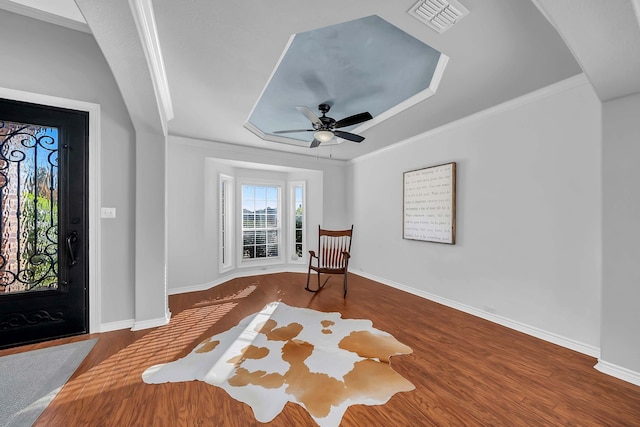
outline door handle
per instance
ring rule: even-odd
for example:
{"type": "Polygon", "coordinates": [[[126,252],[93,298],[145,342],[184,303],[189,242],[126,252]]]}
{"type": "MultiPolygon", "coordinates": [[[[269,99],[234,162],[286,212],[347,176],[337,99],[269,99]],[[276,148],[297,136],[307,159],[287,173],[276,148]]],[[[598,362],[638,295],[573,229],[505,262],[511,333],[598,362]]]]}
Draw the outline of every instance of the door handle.
{"type": "Polygon", "coordinates": [[[69,258],[69,266],[74,266],[77,262],[77,261],[74,254],[72,244],[73,243],[77,240],[78,236],[77,231],[73,231],[67,236],[66,241],[67,247],[67,251],[69,258]]]}

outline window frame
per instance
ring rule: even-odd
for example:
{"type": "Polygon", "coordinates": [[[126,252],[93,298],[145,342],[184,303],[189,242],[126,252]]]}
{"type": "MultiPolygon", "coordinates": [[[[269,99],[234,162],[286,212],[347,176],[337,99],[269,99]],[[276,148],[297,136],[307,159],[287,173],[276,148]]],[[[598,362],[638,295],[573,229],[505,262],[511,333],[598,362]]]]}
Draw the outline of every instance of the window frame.
{"type": "MultiPolygon", "coordinates": [[[[236,228],[236,238],[238,243],[236,251],[238,261],[237,264],[239,268],[248,267],[281,264],[285,259],[286,248],[283,244],[283,234],[286,230],[286,224],[283,222],[286,217],[282,215],[283,201],[283,188],[285,188],[285,182],[275,180],[243,179],[239,181],[237,188],[237,203],[236,201],[237,210],[235,216],[240,215],[239,220],[239,224],[236,228]],[[278,227],[276,227],[277,233],[278,256],[254,258],[245,259],[243,255],[244,245],[244,223],[242,219],[243,211],[243,186],[264,187],[276,187],[278,192],[277,221],[278,227]]],[[[265,231],[268,230],[265,226],[265,231]]]]}
{"type": "Polygon", "coordinates": [[[307,228],[306,213],[307,209],[306,190],[306,181],[289,181],[288,184],[289,188],[288,213],[289,219],[288,250],[290,262],[294,264],[306,264],[308,256],[307,243],[307,228]],[[296,188],[302,187],[302,255],[297,257],[296,248],[296,201],[296,188]]]}
{"type": "Polygon", "coordinates": [[[218,202],[219,232],[219,272],[225,272],[234,269],[234,245],[235,241],[234,237],[235,215],[234,203],[235,185],[235,178],[231,176],[223,174],[219,174],[219,184],[218,188],[219,192],[218,202]],[[226,190],[222,189],[226,186],[226,190]]]}

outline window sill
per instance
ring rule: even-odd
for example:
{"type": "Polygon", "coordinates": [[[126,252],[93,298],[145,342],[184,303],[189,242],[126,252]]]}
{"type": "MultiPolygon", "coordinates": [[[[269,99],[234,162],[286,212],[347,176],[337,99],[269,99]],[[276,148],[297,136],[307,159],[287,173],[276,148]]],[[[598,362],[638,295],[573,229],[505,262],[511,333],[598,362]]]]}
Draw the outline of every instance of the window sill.
{"type": "Polygon", "coordinates": [[[242,259],[239,264],[238,268],[242,268],[261,267],[266,266],[281,265],[285,264],[282,257],[272,257],[274,258],[254,259],[242,259]]]}

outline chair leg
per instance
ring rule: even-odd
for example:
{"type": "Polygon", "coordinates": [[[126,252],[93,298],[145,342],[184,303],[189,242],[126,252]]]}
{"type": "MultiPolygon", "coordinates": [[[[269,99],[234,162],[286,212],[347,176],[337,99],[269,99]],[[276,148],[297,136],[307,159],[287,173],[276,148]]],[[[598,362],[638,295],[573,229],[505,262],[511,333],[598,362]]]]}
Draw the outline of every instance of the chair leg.
{"type": "Polygon", "coordinates": [[[307,281],[305,289],[309,291],[312,289],[309,288],[310,276],[310,271],[311,271],[309,268],[307,276],[307,281]]]}
{"type": "Polygon", "coordinates": [[[345,271],[344,276],[344,297],[346,297],[348,289],[347,274],[345,271]]]}

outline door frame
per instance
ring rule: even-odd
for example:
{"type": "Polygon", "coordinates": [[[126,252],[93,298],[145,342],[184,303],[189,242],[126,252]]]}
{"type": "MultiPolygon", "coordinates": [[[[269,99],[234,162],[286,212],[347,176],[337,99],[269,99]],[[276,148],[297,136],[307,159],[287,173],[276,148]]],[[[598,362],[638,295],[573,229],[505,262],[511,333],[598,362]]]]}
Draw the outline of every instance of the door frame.
{"type": "Polygon", "coordinates": [[[89,297],[89,333],[101,332],[101,308],[99,302],[101,293],[100,234],[101,236],[100,207],[100,116],[101,110],[99,104],[11,89],[0,87],[0,98],[62,108],[70,109],[89,113],[89,127],[88,148],[89,152],[88,167],[88,190],[89,194],[88,203],[88,236],[89,264],[88,273],[89,281],[88,285],[89,297]]]}

